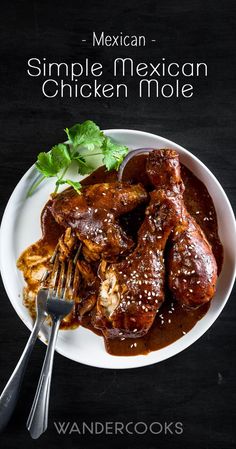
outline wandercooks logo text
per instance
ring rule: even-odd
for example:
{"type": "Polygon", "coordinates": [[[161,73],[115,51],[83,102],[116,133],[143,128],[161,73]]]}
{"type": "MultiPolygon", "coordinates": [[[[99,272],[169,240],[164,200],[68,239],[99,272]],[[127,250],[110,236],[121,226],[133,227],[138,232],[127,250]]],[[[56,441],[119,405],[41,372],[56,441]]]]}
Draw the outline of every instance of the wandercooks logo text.
{"type": "Polygon", "coordinates": [[[119,421],[103,422],[96,421],[92,422],[86,422],[54,421],[54,425],[56,432],[60,435],[69,435],[74,434],[83,435],[87,434],[98,435],[102,434],[111,435],[137,435],[150,434],[157,435],[161,434],[170,435],[181,435],[184,431],[184,427],[182,422],[159,422],[155,421],[150,423],[147,423],[143,421],[135,422],[130,422],[124,423],[119,421]]]}

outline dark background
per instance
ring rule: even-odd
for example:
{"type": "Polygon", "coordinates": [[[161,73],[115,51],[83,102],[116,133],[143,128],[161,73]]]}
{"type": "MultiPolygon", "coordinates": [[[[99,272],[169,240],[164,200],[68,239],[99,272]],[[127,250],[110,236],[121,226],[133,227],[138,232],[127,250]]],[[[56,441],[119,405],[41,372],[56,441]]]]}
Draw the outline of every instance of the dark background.
{"type": "MultiPolygon", "coordinates": [[[[130,128],[153,132],[178,142],[199,157],[220,180],[234,208],[236,206],[235,183],[236,158],[235,153],[235,83],[234,37],[236,4],[234,0],[212,1],[191,0],[177,1],[79,1],[59,1],[34,0],[30,2],[13,1],[1,6],[1,117],[0,173],[1,215],[13,189],[24,173],[32,164],[39,152],[64,139],[63,131],[65,127],[89,118],[95,120],[103,128],[130,128]],[[140,60],[157,60],[164,56],[170,60],[205,61],[210,71],[207,79],[194,81],[195,93],[193,99],[169,100],[138,100],[132,89],[128,100],[63,100],[42,98],[39,79],[30,78],[26,73],[28,57],[46,57],[53,61],[76,61],[88,55],[104,62],[108,82],[111,57],[128,55],[140,60]],[[90,37],[93,30],[114,34],[121,31],[130,34],[145,34],[148,39],[157,38],[157,44],[149,43],[146,48],[128,49],[91,49],[90,43],[82,44],[81,39],[90,37]]],[[[218,320],[202,338],[182,353],[162,363],[140,369],[119,371],[97,369],[77,364],[56,354],[51,396],[49,430],[40,440],[33,442],[25,429],[25,424],[34,394],[45,350],[39,341],[33,354],[17,409],[11,422],[0,439],[4,448],[22,447],[27,448],[35,447],[102,448],[107,445],[117,448],[175,448],[228,449],[235,448],[235,398],[235,364],[236,308],[233,295],[218,320]],[[53,426],[53,420],[86,421],[146,421],[182,421],[184,426],[183,435],[107,436],[58,436],[53,426]]],[[[28,337],[28,331],[16,315],[1,283],[0,345],[0,360],[1,371],[0,386],[2,390],[14,367],[28,337]]]]}

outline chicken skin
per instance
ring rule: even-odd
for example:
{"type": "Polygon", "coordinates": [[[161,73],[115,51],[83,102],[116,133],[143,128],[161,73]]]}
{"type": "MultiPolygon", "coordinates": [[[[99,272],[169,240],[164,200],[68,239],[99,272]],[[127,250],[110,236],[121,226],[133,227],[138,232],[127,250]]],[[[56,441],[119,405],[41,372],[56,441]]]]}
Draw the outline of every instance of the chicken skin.
{"type": "Polygon", "coordinates": [[[70,228],[83,244],[83,255],[87,261],[94,261],[103,258],[108,260],[112,260],[117,256],[122,255],[132,248],[133,244],[133,240],[128,236],[119,224],[119,217],[147,201],[148,195],[146,191],[141,184],[131,185],[129,183],[113,182],[85,186],[80,195],[74,189],[68,189],[57,195],[53,201],[51,207],[51,211],[55,219],[58,223],[66,228],[70,228]]]}
{"type": "Polygon", "coordinates": [[[138,232],[138,241],[135,249],[126,259],[119,263],[109,265],[102,263],[101,266],[100,275],[103,279],[97,304],[97,310],[94,319],[94,326],[102,330],[105,337],[111,338],[120,337],[139,337],[147,333],[153,322],[157,312],[164,300],[164,287],[165,279],[164,252],[167,240],[173,228],[178,221],[181,214],[181,204],[178,204],[172,197],[168,197],[165,191],[155,191],[151,193],[151,201],[146,211],[145,218],[138,232]]]}
{"type": "Polygon", "coordinates": [[[184,202],[183,196],[184,186],[181,179],[179,156],[174,150],[156,150],[149,154],[146,170],[152,183],[156,189],[160,189],[167,188],[166,194],[181,205],[182,212],[178,222],[173,229],[169,239],[169,243],[168,252],[166,257],[167,261],[168,279],[169,287],[174,297],[183,305],[189,307],[197,307],[211,300],[215,292],[217,277],[217,265],[211,247],[202,230],[195,220],[187,211],[184,202]]]}

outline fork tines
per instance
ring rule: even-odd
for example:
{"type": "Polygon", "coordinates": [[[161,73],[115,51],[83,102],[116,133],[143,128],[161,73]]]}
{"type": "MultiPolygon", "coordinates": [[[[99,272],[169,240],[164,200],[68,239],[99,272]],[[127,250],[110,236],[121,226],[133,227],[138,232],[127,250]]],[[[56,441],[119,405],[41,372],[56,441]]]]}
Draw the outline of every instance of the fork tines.
{"type": "Polygon", "coordinates": [[[78,267],[76,263],[81,249],[81,245],[80,245],[74,257],[67,260],[60,260],[60,256],[58,248],[58,244],[50,260],[50,267],[46,271],[43,276],[42,281],[43,287],[48,288],[50,296],[70,300],[74,299],[78,296],[78,292],[80,281],[80,275],[78,267]]]}

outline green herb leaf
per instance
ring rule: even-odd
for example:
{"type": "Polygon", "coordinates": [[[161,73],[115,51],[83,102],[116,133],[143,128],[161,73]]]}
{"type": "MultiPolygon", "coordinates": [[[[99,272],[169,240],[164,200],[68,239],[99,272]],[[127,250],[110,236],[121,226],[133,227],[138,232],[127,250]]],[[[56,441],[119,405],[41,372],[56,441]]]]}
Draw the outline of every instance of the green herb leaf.
{"type": "Polygon", "coordinates": [[[128,152],[128,148],[126,146],[120,145],[113,143],[109,137],[105,137],[102,147],[102,152],[104,156],[103,161],[105,165],[108,170],[112,170],[113,169],[118,170],[119,167],[124,158],[128,152]]]}
{"type": "Polygon", "coordinates": [[[46,177],[52,177],[57,175],[58,171],[57,167],[54,164],[51,151],[47,153],[45,152],[41,152],[38,156],[38,158],[36,164],[36,168],[46,177]]]}
{"type": "Polygon", "coordinates": [[[70,128],[65,130],[68,137],[68,142],[56,145],[48,152],[41,152],[38,156],[36,163],[36,167],[42,176],[36,180],[29,190],[27,196],[31,196],[38,186],[45,178],[52,177],[57,177],[55,193],[56,193],[60,184],[70,184],[78,193],[81,188],[81,183],[68,179],[64,179],[66,173],[72,162],[75,161],[78,167],[78,173],[82,175],[89,174],[95,169],[94,164],[90,165],[86,159],[93,158],[99,154],[103,156],[103,161],[107,170],[118,169],[122,161],[128,152],[128,147],[114,143],[110,138],[106,137],[100,129],[94,122],[88,120],[81,124],[77,124],[70,128]],[[87,154],[82,151],[80,147],[85,147],[90,151],[87,154]]]}
{"type": "Polygon", "coordinates": [[[58,172],[63,169],[69,166],[71,162],[71,158],[67,145],[61,143],[57,145],[53,147],[52,147],[51,151],[52,155],[52,160],[54,165],[58,172]]]}
{"type": "Polygon", "coordinates": [[[69,166],[71,162],[71,158],[67,148],[67,145],[63,144],[58,144],[51,149],[48,153],[44,152],[40,153],[37,160],[36,165],[37,169],[46,177],[50,177],[57,176],[60,171],[65,168],[69,166]]]}
{"type": "Polygon", "coordinates": [[[76,162],[78,166],[78,173],[82,175],[89,174],[95,169],[87,163],[84,157],[80,156],[76,156],[78,157],[74,157],[73,160],[76,161],[76,162]]]}
{"type": "Polygon", "coordinates": [[[68,137],[69,143],[76,147],[81,146],[85,147],[89,150],[93,150],[98,147],[99,148],[103,144],[104,136],[100,129],[94,122],[88,120],[81,124],[77,124],[70,128],[66,128],[65,131],[68,137]]]}
{"type": "Polygon", "coordinates": [[[65,179],[67,180],[59,180],[55,183],[58,185],[65,184],[67,184],[73,187],[77,192],[78,193],[80,193],[80,188],[81,190],[82,186],[79,182],[73,181],[69,179],[65,179]]]}

